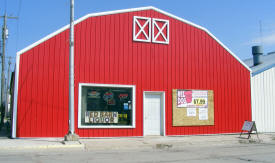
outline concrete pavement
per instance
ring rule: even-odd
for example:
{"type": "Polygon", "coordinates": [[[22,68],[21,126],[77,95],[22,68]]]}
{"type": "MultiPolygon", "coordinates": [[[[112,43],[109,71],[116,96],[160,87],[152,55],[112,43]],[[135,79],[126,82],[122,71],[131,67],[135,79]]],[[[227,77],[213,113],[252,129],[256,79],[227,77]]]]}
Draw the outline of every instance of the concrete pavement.
{"type": "Polygon", "coordinates": [[[119,149],[121,150],[126,149],[124,150],[137,149],[179,149],[188,146],[201,146],[222,145],[245,144],[251,144],[249,143],[260,144],[275,144],[275,134],[259,134],[260,141],[256,135],[252,135],[252,139],[246,139],[247,135],[245,135],[241,139],[238,134],[224,135],[218,134],[220,135],[202,135],[180,136],[165,136],[167,137],[159,136],[150,136],[138,138],[113,138],[91,139],[81,139],[80,141],[84,144],[87,150],[96,150],[94,151],[107,150],[119,149]]]}
{"type": "Polygon", "coordinates": [[[243,138],[239,138],[239,134],[225,135],[203,135],[181,136],[159,136],[137,137],[113,138],[82,138],[78,141],[72,142],[63,142],[64,138],[29,138],[11,139],[7,137],[1,136],[0,139],[0,150],[14,150],[37,149],[41,149],[64,148],[69,148],[82,149],[94,151],[107,150],[114,150],[118,149],[122,150],[149,149],[178,149],[182,147],[198,145],[201,146],[217,145],[236,144],[246,144],[250,143],[267,144],[275,144],[275,133],[271,134],[259,134],[260,141],[254,134],[251,139],[244,139],[248,136],[243,134],[243,138]]]}

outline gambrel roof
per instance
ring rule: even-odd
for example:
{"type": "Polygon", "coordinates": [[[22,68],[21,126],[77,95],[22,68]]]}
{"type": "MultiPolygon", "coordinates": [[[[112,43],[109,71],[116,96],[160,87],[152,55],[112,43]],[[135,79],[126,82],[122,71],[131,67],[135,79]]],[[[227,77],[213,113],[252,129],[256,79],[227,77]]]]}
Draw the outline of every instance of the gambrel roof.
{"type": "MultiPolygon", "coordinates": [[[[236,59],[247,69],[250,71],[251,71],[249,67],[240,59],[228,48],[211,33],[205,28],[194,23],[179,17],[164,11],[154,7],[150,6],[148,7],[144,7],[127,9],[111,11],[106,12],[94,13],[86,15],[76,20],[75,23],[76,24],[85,20],[88,18],[92,17],[108,15],[117,14],[122,13],[139,11],[148,10],[153,10],[160,13],[190,25],[204,31],[208,34],[214,39],[228,52],[236,59]]],[[[60,33],[66,30],[67,29],[69,29],[69,24],[65,26],[50,34],[36,42],[23,49],[16,53],[19,55],[25,52],[43,42],[60,33]]]]}

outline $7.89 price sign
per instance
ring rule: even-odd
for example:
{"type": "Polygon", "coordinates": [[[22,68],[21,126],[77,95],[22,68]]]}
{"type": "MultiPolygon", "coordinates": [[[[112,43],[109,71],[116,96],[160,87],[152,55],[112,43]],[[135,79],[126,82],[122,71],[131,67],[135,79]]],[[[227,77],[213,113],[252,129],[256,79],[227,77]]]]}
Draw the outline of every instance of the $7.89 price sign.
{"type": "Polygon", "coordinates": [[[178,90],[177,93],[177,107],[181,107],[196,108],[204,108],[208,106],[208,91],[204,91],[190,90],[178,90]]]}

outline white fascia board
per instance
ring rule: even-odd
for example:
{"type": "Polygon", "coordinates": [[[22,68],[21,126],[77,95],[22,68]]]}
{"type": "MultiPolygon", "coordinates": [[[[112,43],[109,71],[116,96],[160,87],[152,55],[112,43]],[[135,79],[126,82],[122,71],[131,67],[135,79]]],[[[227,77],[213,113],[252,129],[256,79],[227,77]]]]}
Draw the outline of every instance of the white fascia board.
{"type": "MultiPolygon", "coordinates": [[[[228,48],[219,40],[211,33],[205,28],[194,23],[186,20],[174,15],[159,9],[151,6],[146,7],[134,8],[119,10],[111,11],[96,13],[89,14],[80,18],[73,22],[76,24],[90,17],[102,16],[107,15],[117,14],[121,13],[132,12],[138,11],[147,10],[151,9],[168,16],[172,18],[176,19],[187,24],[202,30],[204,31],[215,40],[225,49],[247,69],[251,72],[252,70],[239,58],[228,48]]],[[[21,50],[17,53],[19,55],[38,45],[43,42],[60,33],[64,31],[69,28],[69,25],[67,25],[50,34],[36,42],[25,48],[21,50]]]]}

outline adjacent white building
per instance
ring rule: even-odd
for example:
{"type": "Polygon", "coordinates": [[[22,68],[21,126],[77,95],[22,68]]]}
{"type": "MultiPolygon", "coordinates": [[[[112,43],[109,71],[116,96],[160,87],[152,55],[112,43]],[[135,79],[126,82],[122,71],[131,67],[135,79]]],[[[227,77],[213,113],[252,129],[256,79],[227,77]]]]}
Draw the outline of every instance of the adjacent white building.
{"type": "Polygon", "coordinates": [[[257,130],[260,132],[275,132],[275,52],[269,53],[267,55],[263,55],[262,48],[258,46],[252,47],[253,58],[245,60],[244,61],[252,70],[251,78],[252,108],[252,120],[256,122],[257,130]]]}

